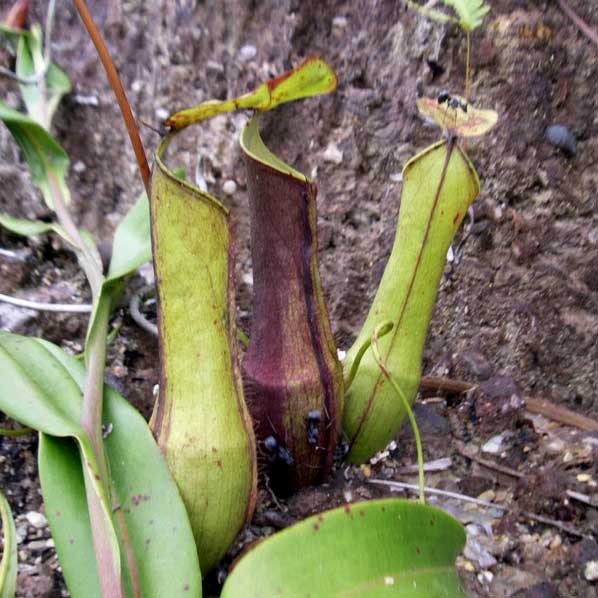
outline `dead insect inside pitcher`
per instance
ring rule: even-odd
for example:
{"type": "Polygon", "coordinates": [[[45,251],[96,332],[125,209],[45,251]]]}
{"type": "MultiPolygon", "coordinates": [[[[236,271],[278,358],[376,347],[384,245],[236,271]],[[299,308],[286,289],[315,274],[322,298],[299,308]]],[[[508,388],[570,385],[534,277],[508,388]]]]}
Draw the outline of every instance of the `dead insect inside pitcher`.
{"type": "Polygon", "coordinates": [[[307,416],[307,441],[310,446],[317,446],[318,442],[319,435],[319,431],[321,419],[321,412],[318,410],[310,410],[307,416]]]}
{"type": "Polygon", "coordinates": [[[293,457],[288,448],[280,444],[272,434],[264,439],[263,443],[263,447],[265,450],[269,461],[272,462],[279,461],[289,466],[293,465],[294,461],[293,457]]]}

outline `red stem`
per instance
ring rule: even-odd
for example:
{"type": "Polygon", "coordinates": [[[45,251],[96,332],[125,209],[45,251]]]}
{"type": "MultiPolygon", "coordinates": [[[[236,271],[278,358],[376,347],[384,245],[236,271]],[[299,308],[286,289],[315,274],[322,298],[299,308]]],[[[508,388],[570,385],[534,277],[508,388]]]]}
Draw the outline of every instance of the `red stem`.
{"type": "Polygon", "coordinates": [[[114,92],[124,120],[135,155],[142,180],[148,196],[150,195],[150,171],[142,142],[140,138],[136,122],[116,68],[105,45],[104,41],[89,12],[84,0],[72,0],[85,27],[94,45],[106,72],[109,81],[114,92]]]}

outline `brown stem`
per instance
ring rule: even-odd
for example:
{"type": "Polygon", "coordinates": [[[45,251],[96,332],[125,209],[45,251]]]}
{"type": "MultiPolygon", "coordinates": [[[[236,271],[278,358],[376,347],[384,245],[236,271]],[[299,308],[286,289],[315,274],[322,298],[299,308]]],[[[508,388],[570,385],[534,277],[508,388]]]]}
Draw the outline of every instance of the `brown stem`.
{"type": "Polygon", "coordinates": [[[452,379],[444,377],[432,376],[422,376],[420,383],[420,388],[431,390],[440,390],[448,392],[457,393],[457,394],[466,392],[472,389],[474,385],[465,381],[452,379]]]}
{"type": "Polygon", "coordinates": [[[467,102],[469,98],[469,90],[470,68],[471,46],[471,32],[466,30],[466,67],[465,80],[464,97],[467,102]]]}
{"type": "Polygon", "coordinates": [[[124,120],[138,165],[139,171],[148,196],[150,195],[150,171],[144,149],[133,114],[117,70],[112,60],[102,37],[93,20],[84,0],[72,0],[85,27],[97,51],[115,95],[124,120]]]}

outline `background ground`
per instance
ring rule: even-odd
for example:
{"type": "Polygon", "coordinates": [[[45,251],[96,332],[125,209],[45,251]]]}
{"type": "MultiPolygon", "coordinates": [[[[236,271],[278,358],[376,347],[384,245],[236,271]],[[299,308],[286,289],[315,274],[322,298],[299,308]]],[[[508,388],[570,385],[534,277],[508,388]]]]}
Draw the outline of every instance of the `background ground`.
{"type": "MultiPolygon", "coordinates": [[[[528,417],[513,396],[545,398],[590,416],[598,417],[598,98],[598,49],[565,17],[555,2],[495,0],[483,28],[474,34],[472,102],[500,112],[499,126],[467,149],[483,182],[473,224],[456,240],[457,257],[446,269],[425,355],[424,372],[488,383],[477,395],[425,403],[419,418],[428,431],[427,458],[453,457],[450,467],[428,479],[474,496],[490,490],[496,500],[567,522],[588,535],[597,529],[596,508],[567,499],[566,489],[596,496],[597,434],[578,432],[528,417]],[[480,446],[503,432],[503,443],[491,459],[523,474],[522,478],[497,473],[458,455],[457,440],[478,456],[480,446]],[[544,140],[547,125],[564,123],[577,138],[577,153],[570,157],[544,140]]],[[[93,1],[88,2],[115,58],[137,117],[156,127],[168,112],[209,99],[235,96],[315,53],[328,60],[338,72],[339,88],[335,94],[284,107],[266,119],[263,136],[272,149],[318,182],[320,271],[337,344],[345,350],[359,331],[392,246],[401,190],[400,171],[408,158],[438,138],[439,132],[423,123],[415,108],[417,96],[435,96],[442,87],[460,92],[464,73],[464,40],[460,31],[425,20],[395,0],[330,2],[304,1],[93,1]],[[427,61],[438,64],[444,72],[435,75],[427,61]]],[[[54,130],[73,161],[70,179],[75,217],[101,241],[109,241],[114,227],[142,189],[132,155],[102,69],[70,3],[59,2],[52,55],[72,79],[74,88],[57,113],[54,130]]],[[[598,558],[598,544],[552,527],[496,517],[491,531],[485,521],[473,521],[493,562],[467,557],[459,564],[473,596],[598,596],[597,588],[584,578],[585,563],[598,558]]],[[[251,279],[245,174],[236,139],[247,115],[222,117],[184,134],[178,155],[192,177],[199,152],[203,157],[199,167],[212,192],[231,205],[236,219],[239,323],[247,329],[251,315],[251,279]]],[[[47,528],[33,526],[23,515],[42,510],[35,472],[35,439],[0,439],[0,482],[21,522],[22,596],[60,596],[60,579],[47,528]]],[[[0,231],[0,246],[15,255],[0,255],[0,292],[53,301],[87,300],[87,291],[73,259],[54,238],[21,241],[0,231]]],[[[157,341],[134,325],[124,309],[122,334],[110,351],[110,381],[147,415],[151,408],[151,389],[157,381],[157,341]]],[[[368,477],[401,478],[400,469],[413,458],[407,435],[397,450],[369,470],[340,471],[329,487],[290,499],[286,522],[346,500],[348,487],[355,499],[389,493],[368,483],[368,477]]],[[[18,216],[47,217],[6,128],[0,129],[0,210],[18,216]]],[[[15,332],[40,335],[75,350],[81,348],[86,322],[81,316],[37,314],[0,306],[0,325],[15,332]]],[[[272,531],[269,498],[266,494],[249,536],[272,531]]],[[[598,4],[571,0],[572,7],[598,28],[598,4]]],[[[0,96],[13,105],[19,100],[13,84],[0,80],[0,96]]],[[[150,152],[159,138],[146,126],[142,134],[150,152]]],[[[33,3],[34,20],[43,21],[44,3],[33,3]]],[[[11,4],[0,0],[1,13],[11,4]]]]}

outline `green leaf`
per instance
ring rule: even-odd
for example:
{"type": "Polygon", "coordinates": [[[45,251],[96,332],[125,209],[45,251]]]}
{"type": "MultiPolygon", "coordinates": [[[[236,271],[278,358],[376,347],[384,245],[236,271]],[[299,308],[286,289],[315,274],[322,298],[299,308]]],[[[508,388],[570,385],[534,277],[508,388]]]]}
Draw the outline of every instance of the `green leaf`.
{"type": "Polygon", "coordinates": [[[471,31],[475,29],[481,25],[484,17],[490,10],[490,6],[486,5],[484,0],[443,0],[444,4],[453,8],[459,17],[459,23],[462,28],[466,30],[471,31]]]}
{"type": "Polygon", "coordinates": [[[132,273],[141,265],[152,260],[149,206],[147,195],[143,193],[116,228],[112,249],[112,257],[108,274],[108,279],[116,279],[132,273]]]}
{"type": "Polygon", "coordinates": [[[3,545],[2,558],[0,562],[0,598],[14,598],[16,589],[16,584],[18,569],[16,530],[10,507],[4,495],[0,491],[0,517],[2,522],[3,540],[3,545]]]}
{"type": "Polygon", "coordinates": [[[311,517],[261,542],[243,556],[226,581],[220,598],[259,598],[267,596],[281,598],[335,598],[396,596],[402,598],[466,598],[454,565],[455,559],[465,544],[465,533],[457,521],[437,508],[397,499],[385,499],[349,505],[311,517]]]}
{"type": "MultiPolygon", "coordinates": [[[[39,466],[46,510],[71,595],[78,597],[99,596],[99,581],[94,553],[83,472],[84,467],[92,476],[98,470],[89,440],[79,424],[85,369],[81,363],[50,343],[0,332],[0,376],[3,382],[0,392],[0,409],[12,417],[41,431],[39,466]]],[[[103,559],[115,555],[123,573],[128,596],[133,596],[127,544],[121,526],[123,521],[134,557],[137,582],[144,597],[161,598],[180,585],[180,595],[185,595],[187,585],[190,596],[201,596],[201,577],[192,532],[178,491],[145,421],[123,398],[110,389],[105,388],[104,422],[112,428],[105,442],[112,487],[105,493],[97,481],[95,488],[105,508],[106,523],[115,536],[110,555],[102,554],[103,559]]]]}
{"type": "Polygon", "coordinates": [[[16,74],[23,79],[33,79],[40,76],[44,84],[19,84],[20,90],[29,116],[44,128],[49,131],[54,114],[62,97],[71,90],[71,84],[67,75],[58,67],[52,63],[47,67],[47,71],[44,76],[45,63],[41,38],[42,34],[39,25],[32,25],[30,36],[21,36],[18,44],[16,68],[16,74]]]}
{"type": "Polygon", "coordinates": [[[193,108],[180,111],[170,116],[164,123],[173,130],[179,130],[192,124],[220,114],[242,109],[253,109],[259,111],[271,110],[280,104],[315,95],[335,91],[337,84],[336,75],[331,67],[322,59],[315,57],[309,57],[293,69],[271,80],[264,82],[253,91],[239,97],[222,101],[216,100],[211,100],[193,108]]]}
{"type": "MultiPolygon", "coordinates": [[[[390,320],[393,324],[392,331],[379,340],[380,355],[409,401],[413,402],[419,385],[423,348],[449,245],[471,203],[479,192],[479,181],[473,165],[459,144],[452,139],[432,145],[409,161],[403,171],[403,182],[398,225],[394,245],[374,300],[360,334],[348,352],[344,364],[346,371],[350,371],[364,344],[380,324],[390,320]]],[[[363,462],[385,447],[397,432],[406,415],[389,382],[384,378],[372,353],[365,352],[345,399],[343,428],[351,447],[348,459],[354,463],[363,462]]]]}
{"type": "Polygon", "coordinates": [[[30,31],[16,28],[10,27],[3,23],[0,23],[0,45],[8,47],[13,54],[16,54],[19,41],[22,36],[31,36],[30,31]]]}
{"type": "MultiPolygon", "coordinates": [[[[110,468],[115,524],[120,544],[127,596],[134,596],[129,566],[126,560],[127,550],[119,520],[124,522],[135,564],[137,583],[141,596],[149,598],[184,595],[201,597],[201,576],[195,544],[186,512],[173,479],[144,419],[127,401],[109,387],[104,392],[104,424],[109,432],[104,443],[110,468]]],[[[40,442],[39,469],[47,515],[67,584],[73,598],[94,598],[100,594],[80,459],[73,441],[43,435],[40,442]]],[[[79,385],[84,385],[84,369],[80,363],[51,345],[50,350],[70,372],[79,385]]]]}
{"type": "Polygon", "coordinates": [[[39,187],[48,206],[53,209],[52,195],[51,188],[61,193],[66,204],[70,199],[70,194],[66,182],[69,160],[65,151],[46,130],[31,118],[9,107],[4,102],[0,101],[0,118],[4,123],[21,149],[28,164],[33,182],[39,187]]]}
{"type": "Polygon", "coordinates": [[[81,407],[81,391],[66,368],[48,349],[49,343],[0,331],[0,378],[3,382],[0,391],[0,409],[14,419],[34,429],[59,437],[72,437],[76,439],[88,484],[88,491],[97,497],[100,505],[96,520],[105,543],[105,551],[98,555],[106,567],[112,569],[116,578],[120,578],[120,559],[118,541],[111,519],[111,508],[108,489],[104,486],[99,475],[101,470],[90,439],[80,425],[81,407]]]}
{"type": "Polygon", "coordinates": [[[27,237],[53,232],[58,234],[66,238],[66,232],[57,224],[52,222],[48,223],[42,221],[17,218],[4,214],[0,214],[0,225],[2,226],[14,234],[27,237]]]}

